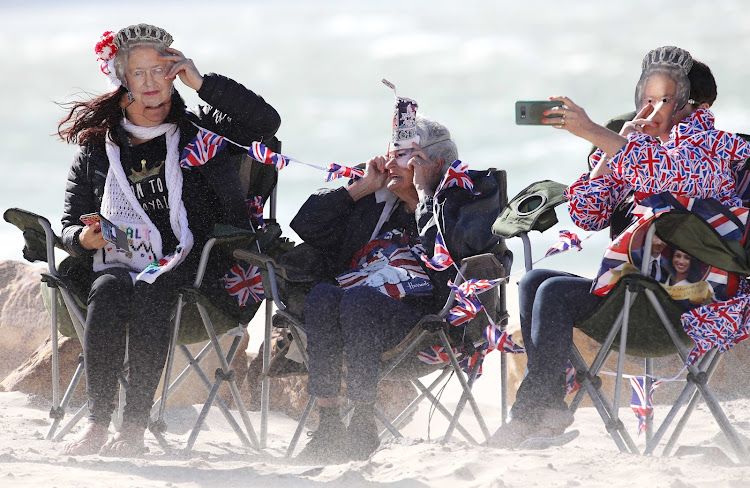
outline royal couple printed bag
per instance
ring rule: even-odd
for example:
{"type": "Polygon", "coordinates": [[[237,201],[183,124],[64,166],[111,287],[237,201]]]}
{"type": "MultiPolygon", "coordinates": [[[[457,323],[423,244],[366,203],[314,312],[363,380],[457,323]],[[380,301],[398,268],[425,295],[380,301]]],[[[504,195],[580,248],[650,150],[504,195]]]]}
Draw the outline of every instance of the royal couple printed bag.
{"type": "Polygon", "coordinates": [[[701,246],[701,235],[714,233],[727,242],[735,241],[739,245],[744,242],[748,216],[748,209],[741,207],[728,207],[713,199],[701,199],[677,197],[667,193],[647,197],[633,208],[634,222],[612,241],[605,252],[599,272],[592,288],[594,295],[605,296],[614,287],[622,275],[641,272],[643,260],[643,249],[647,232],[654,220],[667,213],[692,213],[709,225],[695,225],[689,242],[684,240],[685,245],[675,246],[662,241],[658,236],[654,237],[647,272],[651,277],[659,281],[673,299],[687,309],[714,302],[728,300],[736,295],[739,281],[736,274],[708,264],[717,260],[710,246],[701,246]],[[688,252],[690,247],[695,247],[696,251],[688,252]],[[697,251],[700,247],[700,258],[697,251]]]}
{"type": "Polygon", "coordinates": [[[425,251],[420,242],[410,243],[408,235],[398,230],[393,230],[375,237],[352,257],[351,270],[336,277],[340,287],[346,289],[358,286],[370,286],[389,296],[398,299],[408,296],[429,296],[432,292],[433,286],[427,273],[422,269],[420,256],[425,255],[425,251]]]}

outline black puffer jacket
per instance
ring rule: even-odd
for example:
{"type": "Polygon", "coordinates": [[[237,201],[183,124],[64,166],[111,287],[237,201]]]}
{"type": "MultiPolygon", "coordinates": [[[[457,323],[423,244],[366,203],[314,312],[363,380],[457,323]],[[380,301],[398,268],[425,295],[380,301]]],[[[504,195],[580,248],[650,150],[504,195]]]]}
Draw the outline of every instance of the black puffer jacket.
{"type": "MultiPolygon", "coordinates": [[[[279,128],[280,118],[276,110],[260,97],[237,82],[218,74],[207,74],[197,95],[209,105],[199,107],[188,113],[188,117],[179,123],[180,133],[179,153],[194,138],[198,130],[191,122],[247,147],[254,141],[269,140],[279,128]]],[[[205,165],[183,170],[183,198],[190,228],[194,236],[194,247],[186,260],[194,265],[197,261],[202,247],[209,237],[215,222],[247,228],[248,222],[243,195],[233,159],[247,150],[229,144],[205,165]]],[[[77,257],[92,257],[96,252],[84,249],[75,237],[82,228],[79,216],[100,210],[109,163],[103,141],[81,147],[70,169],[66,186],[62,238],[66,252],[77,257]]],[[[127,146],[127,134],[119,127],[114,136],[122,148],[127,146]]]]}
{"type": "MultiPolygon", "coordinates": [[[[403,229],[419,238],[428,255],[432,258],[437,232],[435,218],[440,219],[444,237],[452,258],[458,263],[465,257],[492,251],[499,239],[491,233],[491,226],[500,211],[497,182],[490,177],[480,178],[481,173],[471,171],[476,189],[482,196],[474,196],[471,192],[455,187],[446,189],[439,206],[439,215],[433,216],[433,198],[420,201],[414,214],[407,214],[400,204],[378,234],[395,229],[403,229]]],[[[331,280],[336,276],[351,269],[352,256],[368,243],[384,207],[384,202],[378,203],[373,193],[355,202],[344,186],[336,189],[320,189],[308,198],[290,224],[293,230],[309,245],[319,251],[322,279],[331,280]]],[[[444,305],[450,293],[447,281],[455,279],[456,271],[452,267],[439,273],[423,265],[423,269],[429,275],[434,287],[432,295],[428,297],[405,296],[402,300],[426,313],[437,313],[444,305]]]]}

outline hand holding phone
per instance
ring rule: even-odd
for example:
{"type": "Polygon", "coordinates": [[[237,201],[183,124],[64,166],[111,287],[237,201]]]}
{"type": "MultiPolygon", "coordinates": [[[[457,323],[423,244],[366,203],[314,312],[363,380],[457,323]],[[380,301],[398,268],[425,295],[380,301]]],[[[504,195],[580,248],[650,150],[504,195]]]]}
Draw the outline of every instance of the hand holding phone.
{"type": "Polygon", "coordinates": [[[561,116],[556,114],[544,115],[544,112],[554,107],[560,107],[564,104],[559,101],[542,100],[540,101],[517,101],[515,105],[515,121],[517,125],[549,125],[542,123],[542,119],[553,119],[561,116]]]}

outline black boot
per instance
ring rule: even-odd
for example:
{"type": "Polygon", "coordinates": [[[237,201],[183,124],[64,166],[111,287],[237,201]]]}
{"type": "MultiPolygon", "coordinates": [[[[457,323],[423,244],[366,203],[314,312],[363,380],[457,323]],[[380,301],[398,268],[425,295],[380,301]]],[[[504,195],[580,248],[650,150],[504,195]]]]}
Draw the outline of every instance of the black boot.
{"type": "Polygon", "coordinates": [[[347,450],[351,459],[356,460],[367,460],[374,451],[379,447],[380,443],[377,426],[376,426],[373,403],[359,403],[355,408],[347,432],[347,450]]]}
{"type": "Polygon", "coordinates": [[[320,418],[318,429],[308,433],[310,439],[305,447],[296,458],[299,463],[322,464],[336,464],[348,461],[346,427],[341,419],[338,407],[319,407],[320,418]]]}

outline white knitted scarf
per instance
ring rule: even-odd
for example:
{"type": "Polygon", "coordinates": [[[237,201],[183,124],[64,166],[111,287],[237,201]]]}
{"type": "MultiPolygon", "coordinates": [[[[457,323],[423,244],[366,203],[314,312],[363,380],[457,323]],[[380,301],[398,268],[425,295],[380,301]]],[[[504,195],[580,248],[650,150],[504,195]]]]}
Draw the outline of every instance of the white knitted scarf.
{"type": "Polygon", "coordinates": [[[97,270],[115,266],[128,267],[138,273],[135,279],[153,283],[159,275],[176,267],[190,251],[193,245],[193,236],[188,226],[187,214],[182,198],[183,177],[179,162],[179,146],[180,132],[175,124],[162,124],[155,127],[143,127],[135,125],[124,118],[121,125],[128,133],[137,138],[149,140],[166,134],[167,153],[165,163],[165,171],[171,228],[179,242],[175,252],[167,257],[163,256],[161,235],[138,201],[124,172],[120,159],[120,148],[107,136],[106,141],[106,152],[109,162],[109,169],[106,180],[100,213],[127,232],[132,249],[120,251],[110,244],[99,251],[103,255],[96,259],[94,269],[97,270]],[[140,239],[137,249],[133,249],[134,240],[140,239]]]}

